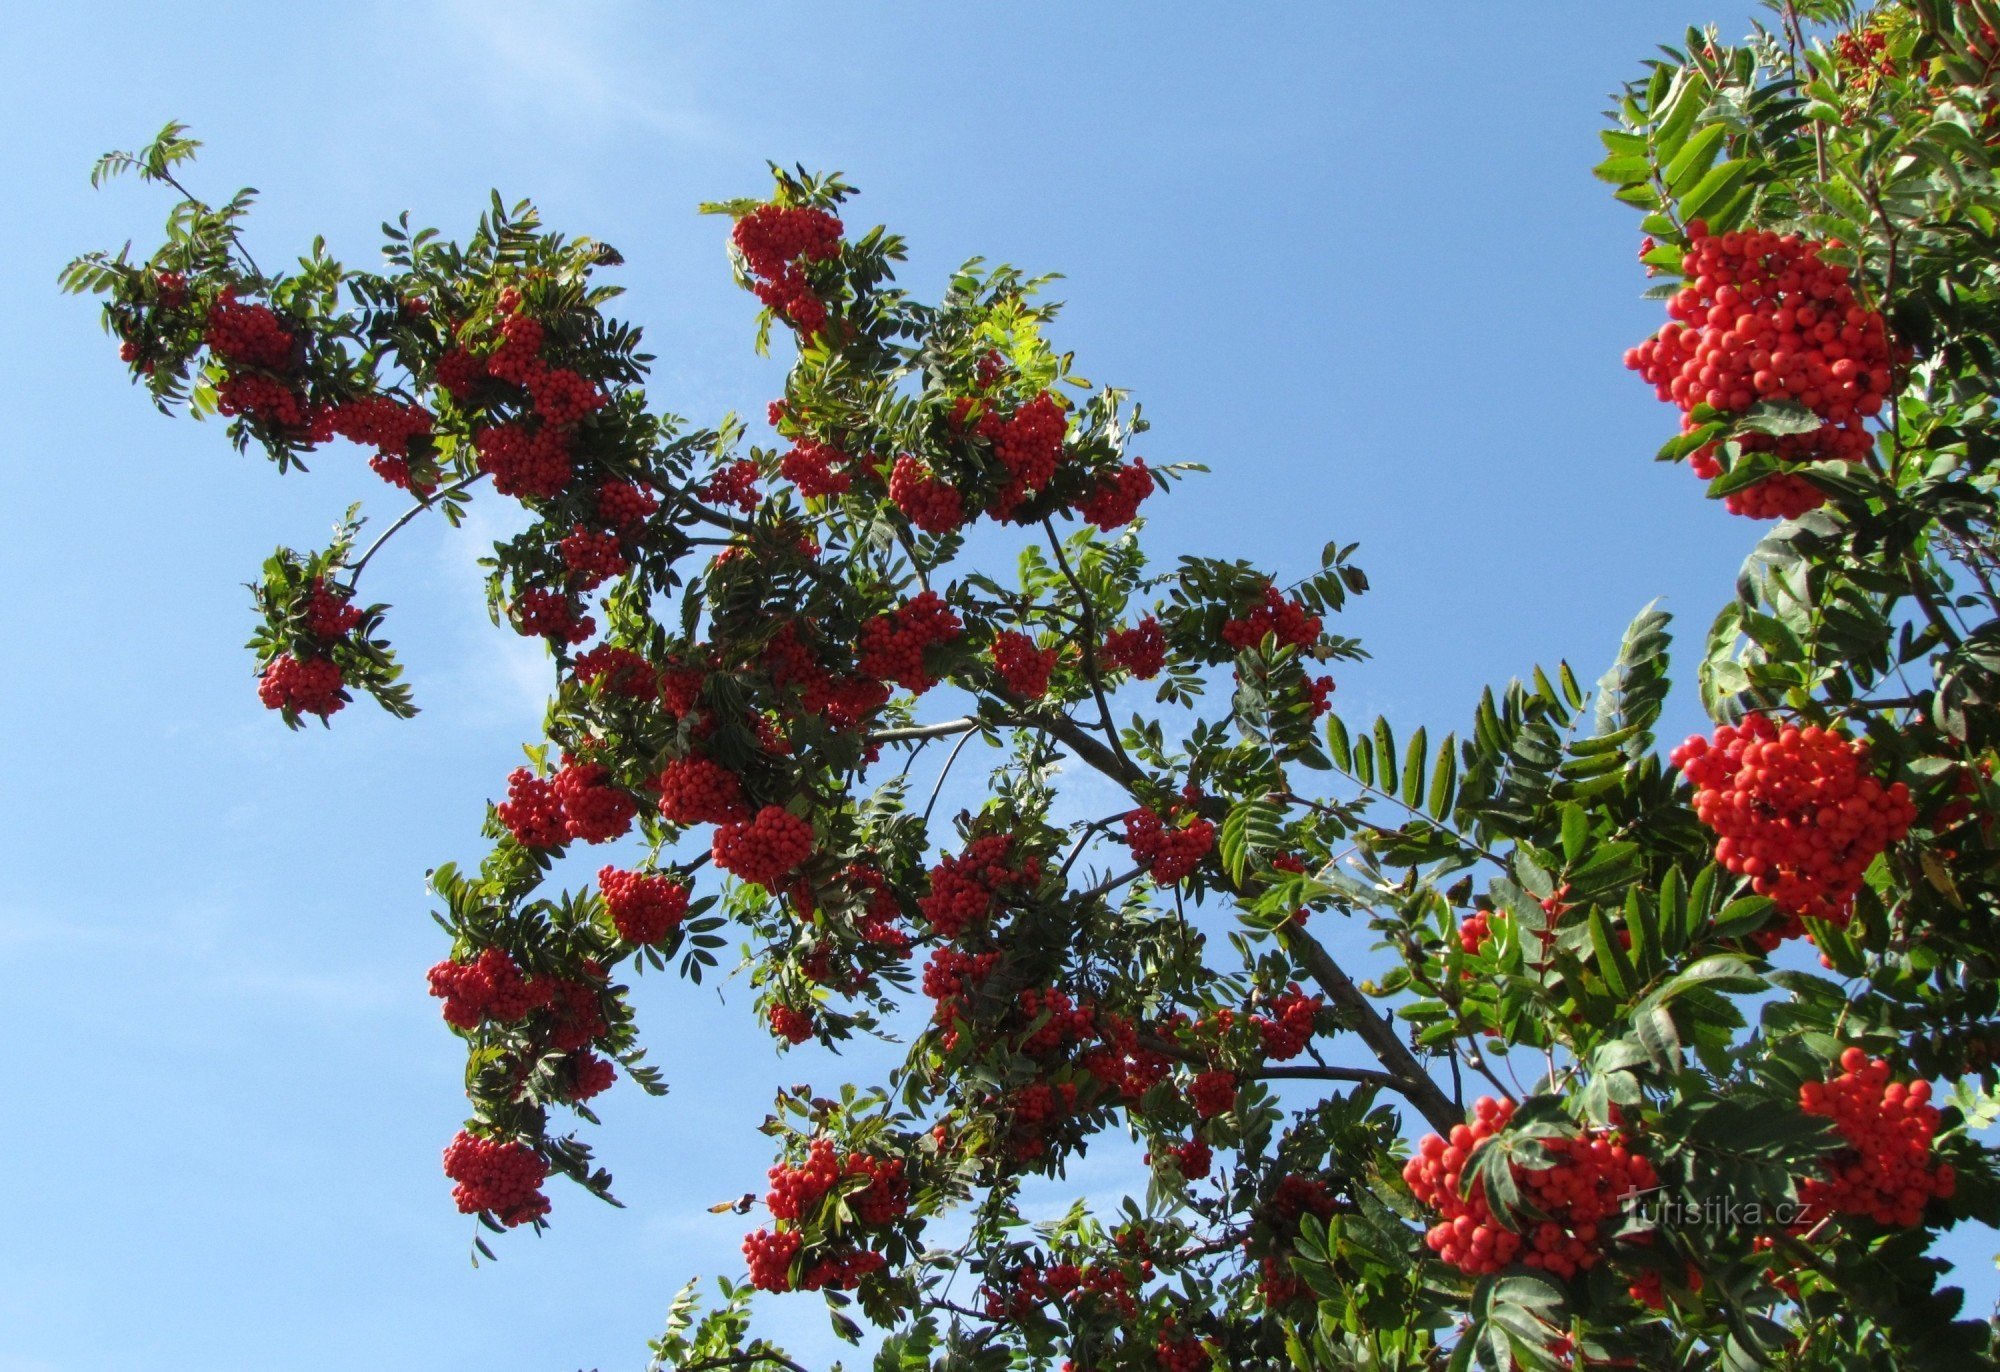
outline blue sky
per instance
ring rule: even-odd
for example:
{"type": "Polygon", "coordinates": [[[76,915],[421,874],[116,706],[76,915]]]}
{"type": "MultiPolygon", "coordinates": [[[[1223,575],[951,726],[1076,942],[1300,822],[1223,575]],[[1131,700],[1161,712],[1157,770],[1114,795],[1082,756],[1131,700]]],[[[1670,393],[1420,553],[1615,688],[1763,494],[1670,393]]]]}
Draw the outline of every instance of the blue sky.
{"type": "MultiPolygon", "coordinates": [[[[413,527],[371,570],[426,713],[404,725],[356,705],[330,731],[287,735],[250,689],[246,582],[275,542],[315,547],[348,500],[397,511],[355,456],[291,480],[228,450],[219,429],[163,420],[124,381],[91,305],[55,295],[54,273],[74,251],[153,235],[165,203],[132,184],[90,193],[89,160],[180,117],[208,142],[198,184],[263,189],[252,245],[268,264],[323,232],[349,261],[369,261],[393,212],[461,232],[492,185],[625,252],[626,310],[649,330],[658,404],[702,420],[763,407],[783,366],[750,355],[751,303],[728,282],[719,223],[693,215],[697,200],[761,192],[766,158],[844,170],[865,192],[849,223],[885,222],[909,236],[919,292],[972,253],[1067,274],[1059,335],[1088,377],[1134,388],[1155,423],[1147,459],[1205,461],[1215,472],[1149,508],[1154,549],[1252,557],[1296,575],[1328,539],[1358,540],[1375,588],[1335,630],[1364,636],[1376,659],[1343,675],[1341,708],[1444,729],[1464,722],[1480,686],[1563,656],[1594,678],[1632,615],[1656,595],[1701,632],[1757,530],[1702,500],[1693,477],[1648,460],[1675,420],[1619,362],[1651,327],[1630,218],[1588,174],[1603,96],[1690,21],[1742,28],[1746,3],[1567,3],[1386,5],[820,5],[408,0],[316,5],[78,3],[14,6],[0,23],[0,103],[11,204],[0,238],[8,499],[0,503],[0,689],[16,734],[0,804],[10,854],[0,900],[0,1002],[14,1086],[1,1154],[13,1186],[0,1253],[0,1371],[631,1368],[685,1276],[737,1270],[743,1221],[704,1208],[761,1185],[767,1142],[753,1131],[775,1087],[847,1070],[818,1052],[779,1060],[742,1005],[660,979],[639,991],[645,1033],[675,1090],[664,1103],[617,1090],[596,1139],[629,1208],[617,1212],[559,1188],[555,1230],[502,1243],[500,1263],[474,1271],[437,1159],[461,1116],[460,1053],[421,983],[442,948],[421,887],[427,865],[475,854],[479,811],[538,724],[544,664],[484,619],[475,566],[482,531],[413,527]]],[[[815,1300],[771,1311],[810,1362],[829,1347],[815,1300]]],[[[1990,1238],[1953,1242],[1982,1304],[1996,1294],[1990,1238]]],[[[1110,1195],[1132,1178],[1129,1160],[1092,1158],[1072,1189],[1110,1195]]]]}

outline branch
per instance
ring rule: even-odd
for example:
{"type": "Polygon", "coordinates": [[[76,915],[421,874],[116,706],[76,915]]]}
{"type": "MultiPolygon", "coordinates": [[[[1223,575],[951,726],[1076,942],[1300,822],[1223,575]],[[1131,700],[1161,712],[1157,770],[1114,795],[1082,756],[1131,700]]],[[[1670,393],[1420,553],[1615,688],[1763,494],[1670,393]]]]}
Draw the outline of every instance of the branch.
{"type": "Polygon", "coordinates": [[[790,1372],[809,1372],[802,1365],[777,1352],[753,1352],[723,1357],[718,1357],[681,1365],[679,1372],[709,1372],[714,1369],[755,1366],[761,1364],[769,1364],[786,1369],[790,1372]]]}
{"type": "Polygon", "coordinates": [[[482,479],[487,473],[481,472],[427,498],[421,498],[385,529],[350,567],[347,583],[350,590],[356,586],[363,569],[382,547],[398,532],[421,514],[454,495],[461,494],[482,479]]]}
{"type": "Polygon", "coordinates": [[[1396,1088],[1440,1134],[1464,1122],[1462,1113],[1435,1082],[1398,1034],[1392,1021],[1377,1013],[1374,1006],[1316,939],[1292,925],[1278,931],[1281,942],[1305,968],[1396,1081],[1396,1088]]]}
{"type": "Polygon", "coordinates": [[[982,721],[971,717],[929,724],[870,731],[866,740],[871,743],[889,743],[925,740],[955,735],[985,727],[982,721]]]}
{"type": "Polygon", "coordinates": [[[1052,521],[1046,518],[1042,521],[1058,565],[1078,598],[1081,621],[1079,630],[1085,671],[1097,703],[1104,731],[1117,758],[1128,768],[1132,765],[1124,752],[1109,706],[1096,661],[1097,631],[1095,613],[1090,597],[1072,570],[1052,521]]]}
{"type": "Polygon", "coordinates": [[[1390,1073],[1374,1069],[1346,1068],[1327,1066],[1268,1067],[1242,1074],[1245,1080],[1322,1080],[1376,1085],[1401,1092],[1405,1084],[1401,1079],[1390,1073]]]}

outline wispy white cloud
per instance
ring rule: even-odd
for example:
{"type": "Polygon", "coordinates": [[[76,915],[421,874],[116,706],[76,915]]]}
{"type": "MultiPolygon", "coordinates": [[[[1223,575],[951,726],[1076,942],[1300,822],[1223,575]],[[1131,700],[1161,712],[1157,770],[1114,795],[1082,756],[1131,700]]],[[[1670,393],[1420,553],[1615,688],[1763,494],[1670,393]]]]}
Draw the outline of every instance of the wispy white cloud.
{"type": "Polygon", "coordinates": [[[634,128],[687,145],[714,147],[727,141],[722,127],[693,103],[668,97],[667,92],[692,88],[649,63],[643,66],[634,60],[635,46],[607,39],[604,35],[631,35],[662,26],[669,7],[634,3],[602,4],[588,23],[579,23],[577,7],[548,0],[446,0],[445,9],[456,31],[481,39],[495,60],[494,72],[505,78],[509,101],[544,107],[540,112],[555,121],[597,129],[634,128]]]}

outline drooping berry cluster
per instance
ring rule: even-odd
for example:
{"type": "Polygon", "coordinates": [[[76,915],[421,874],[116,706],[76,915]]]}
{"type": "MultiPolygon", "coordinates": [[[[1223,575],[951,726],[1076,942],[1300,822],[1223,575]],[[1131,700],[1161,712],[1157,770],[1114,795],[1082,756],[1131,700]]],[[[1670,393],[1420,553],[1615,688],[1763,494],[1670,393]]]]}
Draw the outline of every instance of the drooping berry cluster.
{"type": "Polygon", "coordinates": [[[443,1000],[443,1018],[455,1028],[470,1030],[485,1022],[514,1023],[550,1003],[550,987],[545,980],[527,978],[504,950],[488,947],[469,963],[446,960],[432,967],[427,975],[431,995],[443,1000]]]}
{"type": "Polygon", "coordinates": [[[1309,613],[1299,600],[1284,595],[1267,583],[1258,599],[1241,614],[1222,625],[1221,636],[1226,645],[1238,652],[1257,647],[1268,636],[1273,636],[1279,644],[1309,649],[1318,641],[1323,626],[1320,618],[1309,613]]]}
{"type": "Polygon", "coordinates": [[[1165,665],[1166,647],[1165,637],[1157,620],[1149,614],[1132,628],[1115,630],[1105,635],[1103,653],[1107,661],[1128,671],[1138,680],[1148,680],[1158,675],[1165,665]]]}
{"type": "Polygon", "coordinates": [[[808,338],[818,334],[826,323],[827,309],[798,263],[829,261],[839,256],[843,227],[838,217],[814,207],[791,207],[769,204],[757,207],[737,221],[731,237],[755,280],[753,288],[760,301],[808,338]]]}
{"type": "Polygon", "coordinates": [[[1014,694],[1029,700],[1037,700],[1046,695],[1050,679],[1060,657],[1060,645],[1038,650],[1032,638],[1012,630],[996,635],[992,648],[994,663],[1002,682],[1014,694]]]}
{"type": "Polygon", "coordinates": [[[1286,1061],[1302,1053],[1314,1034],[1318,1015],[1323,1007],[1323,998],[1306,996],[1298,985],[1294,984],[1268,1004],[1269,1014],[1254,1015],[1252,1021],[1260,1035],[1265,1056],[1272,1061],[1286,1061]]]}
{"type": "Polygon", "coordinates": [[[861,671],[870,677],[900,685],[920,695],[936,684],[925,663],[926,650],[954,642],[963,632],[963,623],[936,592],[924,591],[894,611],[869,620],[862,626],[857,643],[857,661],[861,671]]]}
{"type": "Polygon", "coordinates": [[[852,477],[847,467],[855,460],[846,453],[828,444],[809,439],[801,439],[780,459],[779,474],[794,484],[802,496],[809,498],[825,498],[844,494],[852,488],[852,477]]]}
{"type": "Polygon", "coordinates": [[[712,854],[717,866],[755,885],[774,890],[812,854],[813,828],[810,822],[776,805],[766,805],[750,821],[720,824],[712,840],[712,854]]]}
{"type": "Polygon", "coordinates": [[[1028,891],[1041,879],[1041,863],[1035,855],[1014,856],[1012,836],[999,834],[973,838],[962,854],[945,856],[930,872],[930,892],[917,901],[920,909],[939,939],[957,940],[969,930],[983,926],[992,914],[996,897],[1028,891]]]}
{"type": "Polygon", "coordinates": [[[550,1204],[540,1189],[548,1174],[547,1164],[534,1149],[518,1141],[485,1138],[461,1130],[444,1152],[444,1171],[456,1184],[452,1197],[463,1214],[489,1213],[509,1228],[538,1219],[549,1212],[550,1204]]]}
{"type": "Polygon", "coordinates": [[[748,817],[748,809],[742,792],[740,779],[735,773],[706,758],[692,755],[666,763],[658,778],[659,810],[664,818],[677,824],[713,823],[718,824],[738,822],[748,817]]]}
{"type": "Polygon", "coordinates": [[[1780,728],[1765,715],[1749,715],[1740,726],[1721,726],[1713,741],[1693,736],[1669,757],[1695,787],[1694,810],[1717,835],[1716,860],[1730,870],[1750,877],[1755,890],[1772,898],[1787,922],[1758,936],[1767,949],[1804,931],[1801,916],[1844,924],[1868,867],[1885,848],[1903,838],[1917,813],[1903,782],[1886,785],[1869,771],[1868,745],[1815,726],[1780,728]]]}
{"type": "Polygon", "coordinates": [[[1187,1095],[1196,1113],[1201,1119],[1210,1119],[1227,1113],[1235,1107],[1238,1095],[1238,1083],[1235,1074],[1223,1070],[1211,1069],[1197,1074],[1190,1080],[1187,1095]]]}
{"type": "Polygon", "coordinates": [[[956,487],[934,475],[918,458],[905,454],[896,458],[887,487],[890,499],[907,516],[917,529],[934,536],[941,536],[957,530],[964,522],[964,501],[956,487]]]}
{"type": "Polygon", "coordinates": [[[1476,1103],[1472,1122],[1453,1127],[1449,1138],[1427,1134],[1402,1174],[1417,1198],[1441,1217],[1426,1235],[1426,1244],[1445,1261],[1473,1276],[1494,1272],[1519,1261],[1564,1279],[1595,1267],[1603,1260],[1610,1226],[1628,1196],[1657,1184],[1652,1165],[1614,1132],[1598,1129],[1582,1135],[1540,1139],[1543,1149],[1556,1159],[1550,1166],[1532,1169],[1510,1163],[1525,1206],[1545,1219],[1524,1218],[1521,1230],[1509,1229],[1493,1214],[1484,1184],[1467,1189],[1464,1176],[1478,1150],[1504,1129],[1513,1115],[1513,1102],[1482,1098],[1476,1103]]]}
{"type": "Polygon", "coordinates": [[[1931,1148],[1941,1120],[1927,1081],[1893,1082],[1887,1061],[1871,1058],[1859,1047],[1848,1047],[1841,1056],[1841,1072],[1828,1082],[1808,1081],[1799,1088],[1799,1104],[1804,1113],[1830,1120],[1848,1147],[1825,1164],[1821,1175],[1800,1180],[1799,1197],[1811,1219],[1830,1214],[1862,1216],[1885,1226],[1912,1228],[1921,1223],[1924,1208],[1931,1199],[1952,1197],[1956,1180],[1952,1165],[1934,1162],[1931,1148]]]}
{"type": "Polygon", "coordinates": [[[619,938],[632,945],[656,944],[677,929],[686,916],[689,905],[689,891],[681,882],[665,875],[622,870],[606,865],[598,874],[600,889],[619,938]]]}
{"type": "MultiPolygon", "coordinates": [[[[1745,450],[1774,452],[1785,461],[1860,461],[1873,446],[1864,421],[1880,411],[1893,382],[1892,353],[1885,320],[1856,297],[1847,268],[1821,262],[1822,244],[1762,231],[1713,234],[1698,220],[1690,222],[1684,269],[1688,284],[1667,305],[1672,322],[1626,355],[1626,365],[1655,386],[1660,397],[1691,413],[1700,404],[1724,413],[1741,413],[1762,400],[1796,401],[1823,421],[1817,432],[1779,437],[1753,433],[1742,440],[1745,450]]],[[[1822,503],[1824,496],[1802,478],[1784,471],[1735,493],[1727,502],[1731,511],[1756,517],[1794,517],[1822,503]]],[[[1690,457],[1697,474],[1710,479],[1721,472],[1712,443],[1690,457]]]]}
{"type": "Polygon", "coordinates": [[[258,692],[260,700],[269,709],[316,715],[324,719],[343,708],[348,699],[344,689],[344,674],[338,665],[323,657],[299,658],[285,652],[270,662],[260,678],[258,692]]]}
{"type": "Polygon", "coordinates": [[[553,794],[563,811],[567,837],[594,844],[610,841],[629,831],[636,813],[636,805],[628,793],[614,784],[608,767],[599,762],[579,762],[565,754],[564,765],[552,779],[553,794]]]}
{"type": "Polygon", "coordinates": [[[1011,416],[1003,417],[998,410],[990,410],[980,418],[977,432],[989,442],[1008,478],[988,507],[995,518],[1007,519],[1027,497],[1042,490],[1055,476],[1067,422],[1061,400],[1044,390],[1022,405],[1011,416]]]}
{"type": "Polygon", "coordinates": [[[1125,841],[1135,860],[1145,866],[1154,880],[1161,885],[1175,884],[1194,871],[1214,845],[1215,829],[1211,822],[1197,815],[1189,818],[1183,823],[1172,823],[1151,808],[1139,808],[1124,816],[1125,841]]]}
{"type": "Polygon", "coordinates": [[[777,1292],[793,1289],[791,1269],[805,1246],[806,1233],[821,1230],[820,1213],[827,1198],[840,1186],[854,1226],[814,1245],[799,1275],[797,1289],[853,1289],[863,1278],[886,1267],[886,1256],[857,1242],[853,1229],[885,1230],[907,1212],[909,1186],[902,1160],[851,1152],[842,1157],[831,1139],[813,1138],[801,1166],[776,1165],[767,1173],[772,1185],[765,1202],[778,1224],[774,1231],[760,1229],[747,1236],[743,1244],[753,1287],[777,1292]],[[855,1190],[845,1189],[849,1179],[863,1179],[867,1184],[855,1190]]]}
{"type": "Polygon", "coordinates": [[[1141,504],[1154,490],[1154,480],[1143,459],[1135,458],[1132,463],[1120,466],[1100,479],[1099,483],[1076,507],[1084,520],[1107,532],[1121,527],[1134,520],[1141,504]]]}

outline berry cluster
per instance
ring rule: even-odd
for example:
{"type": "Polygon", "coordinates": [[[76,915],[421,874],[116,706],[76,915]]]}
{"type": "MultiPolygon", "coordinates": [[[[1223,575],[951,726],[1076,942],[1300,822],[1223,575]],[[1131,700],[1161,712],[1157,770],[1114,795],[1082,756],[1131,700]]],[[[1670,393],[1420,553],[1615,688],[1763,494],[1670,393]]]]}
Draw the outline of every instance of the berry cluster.
{"type": "Polygon", "coordinates": [[[1284,595],[1267,583],[1258,599],[1239,616],[1228,621],[1222,627],[1221,636],[1225,644],[1239,653],[1256,647],[1269,635],[1279,643],[1309,650],[1318,640],[1323,626],[1320,618],[1309,613],[1299,600],[1284,595]]]}
{"type": "Polygon", "coordinates": [[[934,476],[920,460],[910,455],[901,455],[894,462],[888,485],[889,498],[909,519],[916,528],[935,537],[956,531],[964,522],[963,498],[958,490],[949,483],[934,476]]]}
{"type": "Polygon", "coordinates": [[[273,311],[265,305],[241,303],[234,289],[225,289],[209,308],[204,339],[213,354],[230,367],[251,367],[273,372],[289,372],[295,359],[296,336],[284,327],[273,311]]]}
{"type": "Polygon", "coordinates": [[[812,823],[775,805],[764,806],[750,821],[721,824],[715,831],[711,850],[717,866],[751,883],[773,891],[811,855],[814,837],[812,823]]]}
{"type": "Polygon", "coordinates": [[[582,613],[578,602],[567,592],[548,587],[534,587],[522,591],[511,606],[511,616],[518,632],[527,637],[542,637],[558,643],[573,644],[584,642],[597,631],[594,616],[582,613]]]}
{"type": "MultiPolygon", "coordinates": [[[[1743,438],[1745,450],[1774,452],[1785,461],[1861,460],[1872,446],[1864,420],[1879,412],[1892,385],[1892,351],[1884,318],[1857,300],[1846,268],[1821,262],[1822,244],[1768,232],[1731,232],[1712,236],[1699,219],[1688,224],[1689,245],[1683,268],[1689,283],[1668,302],[1672,322],[1626,355],[1625,364],[1655,386],[1660,397],[1690,413],[1700,404],[1725,413],[1743,413],[1761,400],[1796,401],[1823,421],[1817,432],[1778,439],[1754,434],[1743,438]]],[[[1758,517],[1794,517],[1823,502],[1823,495],[1796,474],[1780,473],[1735,494],[1727,505],[1733,512],[1758,517]]],[[[1696,473],[1710,479],[1721,472],[1713,443],[1691,456],[1696,473]]]]}
{"type": "Polygon", "coordinates": [[[1148,615],[1133,628],[1114,630],[1105,636],[1102,653],[1107,661],[1128,671],[1138,680],[1148,680],[1158,675],[1165,665],[1166,651],[1165,637],[1157,620],[1148,615]]]}
{"type": "Polygon", "coordinates": [[[956,940],[968,930],[983,925],[991,915],[996,897],[1002,893],[1016,893],[1032,888],[1041,878],[1040,860],[1030,854],[1011,861],[1013,841],[1009,834],[996,834],[973,839],[962,854],[944,857],[930,872],[930,890],[917,904],[939,939],[956,940]]]}
{"type": "Polygon", "coordinates": [[[809,1040],[814,1035],[814,1023],[809,1015],[790,1006],[782,1004],[774,1004],[769,1010],[767,1018],[772,1032],[789,1043],[796,1045],[809,1040]]]}
{"type": "Polygon", "coordinates": [[[588,591],[625,572],[630,564],[624,554],[620,537],[615,531],[594,531],[579,523],[557,544],[558,551],[571,576],[572,583],[580,590],[588,591]]]}
{"type": "Polygon", "coordinates": [[[1693,736],[1669,757],[1696,789],[1693,806],[1700,819],[1719,835],[1715,857],[1725,868],[1751,878],[1755,891],[1772,898],[1787,920],[1780,929],[1763,931],[1758,938],[1767,951],[1784,938],[1804,933],[1801,916],[1845,924],[1867,868],[1884,849],[1903,838],[1917,813],[1903,782],[1886,785],[1868,771],[1868,746],[1816,726],[1780,728],[1765,715],[1749,715],[1740,726],[1721,726],[1713,741],[1693,736]]]}
{"type": "Polygon", "coordinates": [[[549,984],[539,979],[528,979],[504,950],[488,947],[469,963],[446,960],[432,967],[427,975],[431,995],[443,1000],[443,1018],[455,1028],[468,1031],[487,1021],[514,1023],[549,1003],[549,984]]]}
{"type": "Polygon", "coordinates": [[[517,842],[526,847],[554,848],[564,845],[569,836],[561,801],[551,782],[538,777],[526,767],[518,767],[508,777],[508,799],[495,806],[496,815],[517,842]]]}
{"type": "Polygon", "coordinates": [[[1492,1212],[1484,1184],[1467,1194],[1463,1178],[1477,1151],[1504,1128],[1513,1114],[1513,1103],[1485,1097],[1476,1102],[1473,1122],[1454,1127],[1449,1139],[1433,1134],[1425,1137],[1402,1174],[1418,1200],[1437,1212],[1441,1219],[1427,1234],[1425,1243],[1445,1261],[1471,1276],[1491,1273],[1519,1261],[1564,1279],[1595,1267],[1603,1259],[1609,1223],[1619,1212],[1626,1197],[1657,1184],[1651,1164],[1610,1131],[1596,1130],[1584,1135],[1540,1140],[1545,1151],[1556,1159],[1550,1166],[1532,1169],[1510,1163],[1526,1209],[1541,1216],[1518,1231],[1504,1226],[1492,1212]]]}
{"type": "Polygon", "coordinates": [[[1799,1104],[1804,1113],[1830,1120],[1848,1147],[1826,1164],[1822,1175],[1801,1180],[1798,1195],[1812,1217],[1839,1214],[1867,1217],[1882,1225],[1909,1228],[1921,1224],[1923,1210],[1931,1198],[1950,1198],[1956,1189],[1954,1168],[1933,1162],[1932,1144],[1940,1123],[1940,1111],[1930,1103],[1931,1091],[1928,1081],[1894,1082],[1887,1061],[1870,1058],[1860,1047],[1848,1047],[1841,1056],[1841,1073],[1828,1082],[1805,1082],[1799,1089],[1799,1104]]]}
{"type": "Polygon", "coordinates": [[[699,489],[701,498],[719,506],[733,506],[746,514],[755,511],[763,498],[758,484],[760,473],[755,461],[744,459],[719,466],[699,489]]]}
{"type": "Polygon", "coordinates": [[[1075,506],[1084,520],[1107,532],[1128,524],[1136,517],[1140,505],[1154,490],[1153,478],[1143,459],[1135,459],[1131,464],[1120,466],[1100,479],[1099,484],[1075,506]]]}
{"type": "Polygon", "coordinates": [[[759,206],[736,222],[731,238],[754,278],[753,289],[760,301],[810,339],[826,324],[827,308],[797,264],[802,261],[828,261],[839,256],[843,226],[837,217],[814,207],[759,206]]]}
{"type": "Polygon", "coordinates": [[[581,684],[599,683],[604,693],[642,700],[655,694],[657,677],[652,665],[642,655],[621,646],[606,644],[578,654],[571,664],[572,675],[581,684]]]}
{"type": "Polygon", "coordinates": [[[844,494],[852,487],[852,476],[847,468],[855,461],[849,455],[830,445],[809,439],[801,439],[780,459],[779,474],[795,485],[802,497],[823,498],[844,494]]]}
{"type": "Polygon", "coordinates": [[[262,673],[258,689],[259,698],[267,708],[297,714],[313,714],[325,719],[343,708],[349,698],[344,689],[344,674],[338,665],[323,657],[300,658],[285,652],[273,660],[262,673]]]}
{"type": "Polygon", "coordinates": [[[609,914],[620,939],[631,945],[655,944],[663,940],[681,924],[689,908],[689,890],[681,882],[663,875],[621,870],[607,864],[598,874],[600,888],[609,914]]]}
{"type": "Polygon", "coordinates": [[[685,825],[699,823],[734,823],[747,818],[749,813],[738,775],[707,758],[692,755],[666,763],[657,780],[660,814],[670,822],[685,825]]]}
{"type": "Polygon", "coordinates": [[[540,1189],[548,1174],[547,1164],[535,1150],[524,1143],[486,1138],[461,1130],[444,1151],[444,1171],[456,1184],[452,1196],[460,1212],[468,1214],[489,1213],[509,1227],[538,1219],[549,1212],[550,1204],[540,1189]]]}
{"type": "Polygon", "coordinates": [[[1294,984],[1269,1003],[1270,1014],[1253,1015],[1252,1020],[1260,1035],[1265,1056],[1272,1061],[1285,1061],[1302,1054],[1314,1033],[1318,1016],[1323,1007],[1322,998],[1305,996],[1300,987],[1294,984]]]}
{"type": "Polygon", "coordinates": [[[531,426],[518,422],[479,428],[473,436],[481,470],[491,475],[498,494],[529,500],[550,500],[562,494],[574,476],[570,444],[562,430],[552,426],[531,426]]]}
{"type": "Polygon", "coordinates": [[[1003,419],[998,411],[990,410],[980,418],[977,432],[991,443],[994,454],[1009,476],[1007,482],[994,497],[988,509],[996,518],[1007,519],[1029,495],[1041,491],[1055,476],[1067,423],[1061,400],[1045,390],[1021,406],[1010,416],[1003,419]]]}
{"type": "Polygon", "coordinates": [[[1189,1100],[1198,1116],[1203,1119],[1210,1119],[1227,1113],[1234,1108],[1237,1100],[1238,1084],[1235,1075],[1226,1071],[1212,1069],[1196,1074],[1190,1081],[1187,1092],[1189,1100]]]}
{"type": "Polygon", "coordinates": [[[637,809],[630,795],[612,783],[609,769],[602,763],[576,761],[565,754],[564,765],[552,779],[551,786],[555,798],[563,810],[566,833],[569,838],[595,844],[613,840],[628,832],[637,809]]]}
{"type": "Polygon", "coordinates": [[[1198,816],[1188,819],[1185,824],[1170,823],[1157,812],[1149,808],[1139,808],[1124,816],[1125,841],[1135,860],[1146,866],[1154,881],[1162,885],[1171,885],[1188,876],[1213,847],[1216,830],[1211,822],[1198,816]]]}
{"type": "Polygon", "coordinates": [[[857,642],[857,662],[862,672],[878,680],[898,684],[920,695],[936,684],[925,663],[926,649],[954,642],[964,630],[961,621],[935,592],[924,591],[897,609],[863,623],[857,642]]]}
{"type": "Polygon", "coordinates": [[[995,636],[992,652],[997,671],[1006,688],[1016,695],[1029,700],[1038,700],[1047,694],[1050,678],[1060,657],[1060,646],[1037,650],[1032,639],[1017,631],[1004,631],[995,636]]]}

